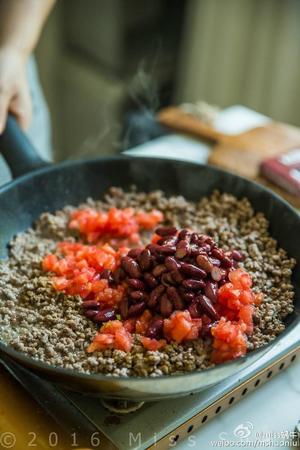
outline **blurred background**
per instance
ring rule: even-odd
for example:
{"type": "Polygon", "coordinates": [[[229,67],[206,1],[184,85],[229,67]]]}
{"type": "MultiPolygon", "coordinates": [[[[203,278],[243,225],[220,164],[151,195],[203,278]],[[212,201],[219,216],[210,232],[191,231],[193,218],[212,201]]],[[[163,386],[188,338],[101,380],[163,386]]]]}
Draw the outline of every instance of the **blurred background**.
{"type": "Polygon", "coordinates": [[[242,104],[278,120],[300,126],[300,26],[300,0],[88,0],[60,0],[56,5],[45,27],[36,52],[42,85],[50,108],[56,160],[102,153],[115,153],[126,147],[132,124],[140,114],[153,115],[163,106],[201,100],[224,107],[234,104],[242,104]]]}

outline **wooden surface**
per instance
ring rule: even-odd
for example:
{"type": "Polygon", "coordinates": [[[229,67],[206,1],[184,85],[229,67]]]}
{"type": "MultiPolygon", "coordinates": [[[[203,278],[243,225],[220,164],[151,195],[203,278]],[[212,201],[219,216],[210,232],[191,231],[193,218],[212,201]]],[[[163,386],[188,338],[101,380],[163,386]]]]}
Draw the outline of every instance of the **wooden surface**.
{"type": "Polygon", "coordinates": [[[191,115],[181,110],[177,107],[169,107],[160,111],[157,117],[160,123],[169,128],[182,132],[210,141],[214,147],[209,157],[209,163],[225,169],[256,181],[272,189],[287,200],[295,207],[300,208],[300,198],[288,193],[288,192],[260,176],[260,164],[265,159],[273,157],[283,152],[300,146],[300,129],[286,124],[272,122],[264,126],[255,128],[240,134],[234,135],[226,135],[215,130],[212,126],[205,123],[198,118],[191,115]]]}
{"type": "Polygon", "coordinates": [[[16,450],[25,450],[29,449],[44,450],[48,450],[53,448],[56,450],[66,450],[73,449],[82,450],[87,448],[88,443],[88,439],[82,438],[83,442],[77,442],[77,446],[74,445],[74,437],[68,435],[44,412],[24,389],[6,372],[4,368],[0,364],[0,449],[10,448],[16,450]]]}

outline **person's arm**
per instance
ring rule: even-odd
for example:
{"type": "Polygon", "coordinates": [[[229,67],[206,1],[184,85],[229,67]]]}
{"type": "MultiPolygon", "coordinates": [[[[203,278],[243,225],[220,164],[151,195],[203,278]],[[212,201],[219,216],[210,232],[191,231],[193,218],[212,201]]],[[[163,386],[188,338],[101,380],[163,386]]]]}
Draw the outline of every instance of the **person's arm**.
{"type": "Polygon", "coordinates": [[[15,115],[18,121],[23,128],[28,128],[31,118],[31,102],[26,73],[26,65],[27,59],[37,43],[43,24],[53,5],[56,0],[0,0],[0,132],[1,134],[5,126],[8,111],[15,115]]]}

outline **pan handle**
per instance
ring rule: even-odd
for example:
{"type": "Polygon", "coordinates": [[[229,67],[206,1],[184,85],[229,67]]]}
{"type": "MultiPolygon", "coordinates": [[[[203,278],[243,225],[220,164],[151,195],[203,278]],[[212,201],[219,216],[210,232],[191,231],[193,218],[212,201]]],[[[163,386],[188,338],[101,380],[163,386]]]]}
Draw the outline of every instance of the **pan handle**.
{"type": "Polygon", "coordinates": [[[0,151],[5,159],[11,171],[13,177],[15,178],[38,168],[48,165],[49,163],[43,160],[38,154],[28,138],[19,126],[16,120],[12,115],[8,115],[5,131],[0,136],[0,151]]]}

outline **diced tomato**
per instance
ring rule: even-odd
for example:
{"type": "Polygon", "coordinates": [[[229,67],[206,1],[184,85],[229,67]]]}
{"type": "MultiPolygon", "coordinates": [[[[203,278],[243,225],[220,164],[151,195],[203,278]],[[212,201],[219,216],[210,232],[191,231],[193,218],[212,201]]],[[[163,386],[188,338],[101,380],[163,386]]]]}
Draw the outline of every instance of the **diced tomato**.
{"type": "Polygon", "coordinates": [[[156,351],[162,348],[167,344],[166,340],[162,339],[158,340],[156,339],[152,339],[141,335],[140,340],[145,348],[148,350],[152,351],[156,351]]]}
{"type": "Polygon", "coordinates": [[[246,305],[242,306],[239,312],[239,317],[240,321],[244,323],[246,326],[246,332],[247,334],[251,334],[253,331],[253,317],[254,309],[252,305],[246,305]]]}
{"type": "Polygon", "coordinates": [[[55,267],[57,263],[58,259],[57,259],[56,255],[52,254],[49,254],[44,258],[42,263],[42,267],[44,271],[52,271],[55,267]]]}
{"type": "Polygon", "coordinates": [[[96,350],[103,350],[108,348],[112,348],[128,352],[131,350],[132,345],[133,341],[133,337],[124,327],[121,321],[113,320],[114,321],[109,321],[103,325],[98,333],[94,338],[87,351],[90,353],[96,350]]]}
{"type": "Polygon", "coordinates": [[[156,210],[152,210],[152,211],[148,213],[143,211],[137,212],[135,217],[139,227],[150,230],[156,227],[158,223],[162,222],[163,220],[163,215],[161,211],[156,210]]]}
{"type": "Polygon", "coordinates": [[[129,332],[131,333],[135,332],[136,319],[130,318],[132,319],[126,319],[123,323],[124,328],[129,332]]]}
{"type": "Polygon", "coordinates": [[[161,238],[162,237],[154,233],[151,239],[151,243],[156,244],[161,238]]]}
{"type": "Polygon", "coordinates": [[[108,212],[104,211],[97,211],[88,207],[88,209],[76,210],[72,213],[70,222],[69,223],[69,228],[78,230],[86,238],[89,243],[95,242],[104,236],[111,238],[117,237],[121,238],[128,237],[132,243],[136,243],[140,240],[138,232],[141,228],[146,229],[152,229],[156,227],[158,223],[163,220],[163,215],[160,211],[154,210],[149,212],[141,211],[135,212],[134,208],[127,208],[123,209],[111,208],[108,212]]]}
{"type": "Polygon", "coordinates": [[[241,269],[237,269],[230,272],[229,273],[229,279],[235,287],[237,289],[247,289],[251,288],[252,284],[252,280],[249,274],[248,273],[241,269]]]}
{"type": "Polygon", "coordinates": [[[58,249],[64,257],[58,259],[56,255],[47,255],[44,259],[42,265],[44,270],[52,272],[58,276],[53,277],[53,286],[56,290],[61,291],[69,295],[79,295],[83,298],[89,297],[90,299],[94,298],[110,306],[116,305],[121,299],[125,289],[120,285],[115,288],[108,287],[108,281],[99,279],[101,272],[106,269],[113,270],[119,266],[121,257],[125,254],[125,248],[121,247],[119,251],[114,250],[109,244],[94,246],[83,245],[79,243],[62,242],[58,244],[58,249]],[[90,298],[92,292],[95,296],[90,298]]]}
{"type": "Polygon", "coordinates": [[[163,326],[164,335],[168,340],[173,341],[180,343],[187,340],[199,338],[199,331],[202,325],[202,321],[198,319],[192,319],[188,311],[175,311],[169,318],[164,320],[164,328],[163,326]]]}
{"type": "Polygon", "coordinates": [[[218,364],[241,356],[246,354],[247,350],[247,339],[244,333],[245,331],[245,325],[228,321],[223,317],[222,317],[216,325],[212,327],[213,343],[213,349],[211,357],[212,362],[218,364]]]}
{"type": "Polygon", "coordinates": [[[56,290],[60,291],[64,291],[67,287],[69,282],[65,277],[54,277],[53,280],[53,286],[56,290]]]}
{"type": "Polygon", "coordinates": [[[133,341],[133,338],[131,334],[123,328],[124,329],[116,331],[115,336],[114,344],[114,348],[117,349],[127,352],[129,352],[131,349],[133,341]]]}
{"type": "Polygon", "coordinates": [[[239,309],[240,300],[239,302],[240,294],[240,290],[236,289],[232,283],[225,283],[224,285],[219,288],[218,295],[218,299],[220,303],[221,304],[226,305],[228,308],[233,309],[239,309]]]}
{"type": "Polygon", "coordinates": [[[97,350],[103,350],[112,346],[114,342],[114,336],[110,334],[101,334],[99,333],[94,339],[92,343],[89,346],[87,350],[89,353],[93,352],[97,350]]]}
{"type": "Polygon", "coordinates": [[[148,329],[149,326],[152,319],[152,315],[150,311],[149,310],[145,310],[143,313],[136,321],[135,329],[136,333],[143,335],[147,333],[148,329]]]}
{"type": "Polygon", "coordinates": [[[100,331],[106,333],[114,335],[116,331],[121,330],[123,327],[123,325],[121,321],[117,320],[111,320],[113,321],[109,321],[103,324],[100,331]]]}
{"type": "Polygon", "coordinates": [[[263,293],[258,293],[254,294],[254,304],[258,306],[259,305],[262,303],[264,297],[263,293]]]}

